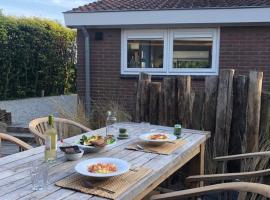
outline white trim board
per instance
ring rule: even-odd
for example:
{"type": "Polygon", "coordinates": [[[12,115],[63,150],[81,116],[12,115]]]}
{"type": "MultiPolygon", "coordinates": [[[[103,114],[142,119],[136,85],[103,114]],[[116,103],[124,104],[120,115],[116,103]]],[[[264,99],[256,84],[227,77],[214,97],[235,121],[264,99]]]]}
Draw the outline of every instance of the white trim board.
{"type": "Polygon", "coordinates": [[[214,9],[180,10],[149,11],[136,11],[114,12],[108,12],[76,13],[68,12],[64,13],[65,24],[68,26],[115,26],[138,25],[156,25],[173,24],[177,25],[198,24],[220,24],[259,23],[270,23],[270,8],[242,8],[238,9],[214,9]]]}

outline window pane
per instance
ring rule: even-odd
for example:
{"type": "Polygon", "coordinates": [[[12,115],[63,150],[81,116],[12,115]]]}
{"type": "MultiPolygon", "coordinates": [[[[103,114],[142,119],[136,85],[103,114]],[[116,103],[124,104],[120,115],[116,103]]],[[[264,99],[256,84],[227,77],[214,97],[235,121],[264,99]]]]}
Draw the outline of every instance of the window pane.
{"type": "Polygon", "coordinates": [[[130,68],[163,68],[163,41],[155,40],[128,40],[128,52],[127,67],[130,68]]]}
{"type": "Polygon", "coordinates": [[[176,68],[211,68],[212,52],[212,41],[204,41],[174,40],[173,51],[173,67],[176,68]]]}

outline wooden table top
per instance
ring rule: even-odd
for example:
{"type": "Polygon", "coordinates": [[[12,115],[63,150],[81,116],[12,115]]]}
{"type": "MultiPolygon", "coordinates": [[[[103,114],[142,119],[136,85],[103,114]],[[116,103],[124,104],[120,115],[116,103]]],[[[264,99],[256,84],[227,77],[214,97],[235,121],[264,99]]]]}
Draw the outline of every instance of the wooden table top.
{"type": "MultiPolygon", "coordinates": [[[[68,200],[100,199],[105,199],[71,190],[65,189],[55,186],[55,182],[75,173],[74,167],[79,161],[66,161],[62,152],[59,152],[57,161],[49,168],[49,181],[50,183],[46,189],[41,191],[33,191],[31,183],[29,170],[32,161],[38,160],[42,161],[44,158],[44,145],[30,150],[15,154],[6,157],[0,158],[0,200],[31,199],[37,199],[58,200],[63,199],[68,200]]],[[[105,149],[97,153],[88,154],[84,155],[82,159],[87,159],[97,157],[112,157],[124,159],[130,163],[132,167],[138,167],[143,166],[152,169],[152,172],[137,183],[130,189],[122,195],[120,199],[134,199],[140,194],[144,192],[145,188],[149,186],[162,177],[169,175],[174,171],[181,167],[183,162],[187,162],[186,158],[192,154],[210,137],[210,133],[196,130],[182,129],[182,137],[186,139],[187,143],[186,143],[173,153],[169,155],[160,155],[152,153],[148,153],[137,151],[125,150],[126,147],[137,139],[138,135],[147,130],[143,129],[141,125],[137,123],[121,123],[121,127],[127,128],[128,131],[131,137],[126,140],[118,140],[116,144],[105,149]]],[[[151,125],[150,129],[164,130],[169,132],[173,132],[173,128],[169,127],[151,125]]],[[[78,140],[82,135],[77,136],[66,139],[65,142],[72,143],[78,140]]],[[[105,128],[104,128],[93,131],[95,133],[105,133],[105,128]]]]}

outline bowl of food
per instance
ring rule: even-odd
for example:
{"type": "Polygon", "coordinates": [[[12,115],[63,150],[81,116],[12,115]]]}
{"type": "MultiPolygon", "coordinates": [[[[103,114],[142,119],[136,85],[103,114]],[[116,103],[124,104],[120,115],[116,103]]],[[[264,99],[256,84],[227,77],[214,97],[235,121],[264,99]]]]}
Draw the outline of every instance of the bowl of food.
{"type": "Polygon", "coordinates": [[[77,146],[62,146],[61,145],[60,150],[64,152],[65,158],[70,161],[74,161],[78,160],[83,156],[84,152],[85,151],[81,149],[77,146]]]}
{"type": "Polygon", "coordinates": [[[111,135],[104,137],[102,135],[94,134],[95,135],[86,136],[88,135],[83,135],[80,140],[76,142],[76,146],[77,145],[87,153],[92,152],[97,152],[104,148],[105,147],[109,145],[115,144],[116,140],[113,135],[111,135]]]}
{"type": "Polygon", "coordinates": [[[154,132],[150,132],[152,133],[146,133],[139,136],[140,140],[143,140],[141,141],[146,142],[152,145],[161,145],[167,143],[172,143],[175,139],[176,141],[177,137],[175,135],[166,133],[154,132]]]}
{"type": "Polygon", "coordinates": [[[129,163],[123,160],[115,158],[94,158],[92,159],[86,160],[79,163],[75,166],[75,171],[80,174],[86,176],[96,179],[101,179],[108,178],[121,175],[129,171],[130,167],[129,163]]]}

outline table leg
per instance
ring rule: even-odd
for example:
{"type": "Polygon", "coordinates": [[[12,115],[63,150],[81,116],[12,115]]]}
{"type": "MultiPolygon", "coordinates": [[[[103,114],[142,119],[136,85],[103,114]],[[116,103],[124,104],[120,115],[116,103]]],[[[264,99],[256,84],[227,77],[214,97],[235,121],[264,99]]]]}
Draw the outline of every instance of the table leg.
{"type": "MultiPolygon", "coordinates": [[[[190,160],[186,167],[187,169],[187,176],[196,175],[203,175],[204,173],[205,151],[205,143],[204,143],[200,145],[200,152],[197,156],[190,160]]],[[[188,186],[187,184],[188,188],[202,187],[204,185],[203,181],[198,182],[200,183],[189,183],[188,186]]]]}

